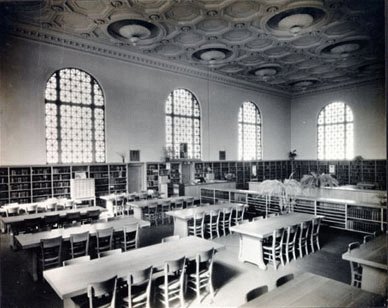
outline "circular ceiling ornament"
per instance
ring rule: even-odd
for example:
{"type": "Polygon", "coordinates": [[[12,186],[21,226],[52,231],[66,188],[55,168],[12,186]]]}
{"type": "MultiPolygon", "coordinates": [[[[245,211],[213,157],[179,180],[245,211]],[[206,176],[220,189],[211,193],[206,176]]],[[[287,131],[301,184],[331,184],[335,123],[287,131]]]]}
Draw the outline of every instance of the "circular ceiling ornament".
{"type": "Polygon", "coordinates": [[[332,44],[328,46],[327,46],[321,50],[321,54],[336,57],[346,57],[352,54],[354,54],[358,52],[363,49],[367,44],[367,40],[356,39],[352,40],[344,41],[332,44]]]}
{"type": "Polygon", "coordinates": [[[228,58],[232,55],[232,51],[229,50],[225,48],[207,48],[196,51],[192,54],[192,58],[195,60],[204,62],[212,65],[222,61],[228,58]]]}
{"type": "Polygon", "coordinates": [[[267,79],[274,76],[279,73],[279,68],[275,66],[264,66],[250,71],[249,74],[254,75],[258,77],[260,77],[264,79],[267,79]]]}
{"type": "Polygon", "coordinates": [[[299,7],[282,11],[272,17],[267,21],[266,26],[274,32],[278,32],[281,34],[296,35],[316,25],[322,21],[327,14],[324,10],[316,7],[299,7]]]}
{"type": "Polygon", "coordinates": [[[140,41],[148,40],[154,38],[159,34],[160,30],[157,26],[153,24],[146,21],[135,19],[126,19],[111,23],[108,27],[108,33],[114,38],[129,42],[135,45],[140,41]]]}

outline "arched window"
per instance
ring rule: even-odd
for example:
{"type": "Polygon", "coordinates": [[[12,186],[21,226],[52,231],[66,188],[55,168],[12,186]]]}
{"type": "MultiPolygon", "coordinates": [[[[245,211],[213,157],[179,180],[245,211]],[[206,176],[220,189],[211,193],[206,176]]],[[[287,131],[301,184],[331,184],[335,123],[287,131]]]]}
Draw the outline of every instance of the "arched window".
{"type": "Polygon", "coordinates": [[[195,96],[189,91],[185,89],[176,89],[170,93],[167,99],[165,107],[166,117],[165,116],[166,134],[166,142],[167,156],[174,159],[184,158],[195,159],[201,159],[201,129],[200,106],[195,96]]]}
{"type": "Polygon", "coordinates": [[[250,102],[244,102],[239,110],[238,121],[238,160],[256,160],[262,158],[261,127],[261,117],[260,112],[258,108],[254,103],[250,102]]]}
{"type": "Polygon", "coordinates": [[[47,160],[48,163],[78,163],[105,162],[105,140],[104,99],[102,91],[98,83],[92,76],[85,72],[75,68],[66,68],[55,72],[48,81],[46,86],[45,97],[46,144],[47,160]]]}
{"type": "Polygon", "coordinates": [[[350,107],[342,102],[334,102],[325,106],[319,113],[317,129],[318,133],[318,159],[322,160],[325,159],[353,159],[353,113],[350,107]]]}

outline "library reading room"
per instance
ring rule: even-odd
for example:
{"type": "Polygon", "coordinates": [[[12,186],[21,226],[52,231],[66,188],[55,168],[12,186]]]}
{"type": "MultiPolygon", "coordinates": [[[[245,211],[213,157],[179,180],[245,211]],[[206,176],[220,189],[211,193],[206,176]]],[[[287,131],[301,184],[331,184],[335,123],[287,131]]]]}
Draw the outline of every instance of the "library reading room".
{"type": "Polygon", "coordinates": [[[388,307],[387,156],[387,73],[388,2],[384,0],[1,0],[0,5],[0,308],[133,307],[160,308],[311,307],[388,307]]]}

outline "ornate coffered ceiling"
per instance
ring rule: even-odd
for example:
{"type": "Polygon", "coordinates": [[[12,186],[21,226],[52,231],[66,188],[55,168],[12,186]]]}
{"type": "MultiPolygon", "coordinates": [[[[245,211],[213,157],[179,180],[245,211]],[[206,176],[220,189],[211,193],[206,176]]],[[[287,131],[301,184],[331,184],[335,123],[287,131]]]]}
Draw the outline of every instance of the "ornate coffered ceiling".
{"type": "Polygon", "coordinates": [[[384,0],[66,0],[50,0],[46,1],[8,1],[0,7],[8,28],[22,27],[39,31],[47,34],[64,35],[128,52],[142,54],[149,58],[161,59],[209,71],[232,78],[294,94],[306,91],[375,79],[384,78],[384,0]]]}

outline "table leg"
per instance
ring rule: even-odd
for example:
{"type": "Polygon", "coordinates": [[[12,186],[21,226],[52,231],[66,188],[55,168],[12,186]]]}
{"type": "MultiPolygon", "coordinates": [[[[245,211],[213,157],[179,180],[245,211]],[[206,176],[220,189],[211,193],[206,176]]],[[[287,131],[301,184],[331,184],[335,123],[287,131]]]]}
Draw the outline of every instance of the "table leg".
{"type": "Polygon", "coordinates": [[[134,216],[137,219],[143,219],[142,214],[142,208],[134,207],[133,206],[134,216]]]}
{"type": "Polygon", "coordinates": [[[63,307],[66,308],[75,308],[80,306],[76,305],[74,301],[70,298],[64,298],[63,301],[63,307]]]}
{"type": "Polygon", "coordinates": [[[263,259],[263,255],[262,240],[258,238],[251,237],[243,234],[240,234],[240,242],[239,257],[239,261],[244,262],[248,262],[256,264],[260,269],[265,270],[268,268],[265,264],[263,259]]]}
{"type": "Polygon", "coordinates": [[[363,265],[362,276],[361,289],[363,289],[370,292],[379,294],[383,296],[386,296],[388,289],[388,281],[387,272],[382,269],[377,269],[369,266],[363,265]]]}
{"type": "Polygon", "coordinates": [[[33,280],[34,281],[38,281],[38,262],[37,249],[31,248],[33,249],[29,249],[29,252],[31,261],[31,265],[30,272],[32,276],[33,280]]]}
{"type": "Polygon", "coordinates": [[[183,219],[178,219],[177,217],[173,217],[174,221],[174,235],[178,235],[181,237],[187,237],[188,235],[188,229],[187,220],[183,219]]]}

